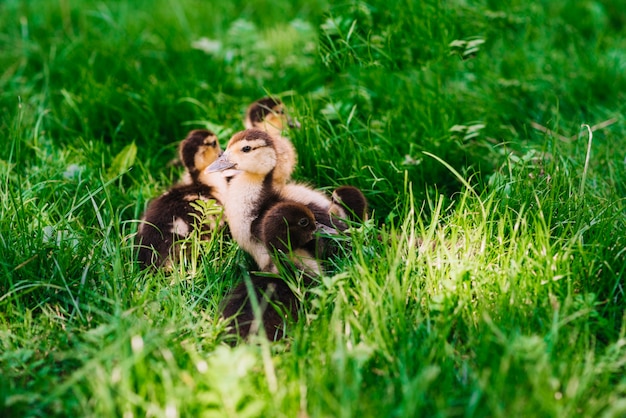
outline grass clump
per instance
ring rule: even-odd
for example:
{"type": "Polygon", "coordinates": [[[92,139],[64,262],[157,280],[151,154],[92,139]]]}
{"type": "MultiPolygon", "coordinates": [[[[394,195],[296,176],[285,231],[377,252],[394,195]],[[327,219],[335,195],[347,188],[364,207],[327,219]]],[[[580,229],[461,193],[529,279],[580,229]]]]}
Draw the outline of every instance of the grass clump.
{"type": "Polygon", "coordinates": [[[0,134],[4,140],[0,156],[0,409],[6,416],[416,416],[622,416],[626,410],[625,276],[626,236],[624,153],[624,13],[618,1],[480,2],[347,1],[337,6],[321,2],[137,2],[86,1],[81,3],[8,0],[0,5],[0,134]],[[146,204],[179,178],[181,172],[170,164],[179,140],[193,127],[214,129],[222,143],[242,127],[243,112],[250,102],[269,93],[280,94],[302,128],[290,133],[300,158],[295,177],[326,190],[348,183],[364,190],[373,212],[370,220],[352,232],[351,244],[305,296],[300,319],[283,342],[255,341],[227,347],[217,307],[230,288],[244,277],[251,261],[225,236],[187,244],[199,261],[177,264],[171,273],[140,271],[134,263],[133,237],[146,204]]]}

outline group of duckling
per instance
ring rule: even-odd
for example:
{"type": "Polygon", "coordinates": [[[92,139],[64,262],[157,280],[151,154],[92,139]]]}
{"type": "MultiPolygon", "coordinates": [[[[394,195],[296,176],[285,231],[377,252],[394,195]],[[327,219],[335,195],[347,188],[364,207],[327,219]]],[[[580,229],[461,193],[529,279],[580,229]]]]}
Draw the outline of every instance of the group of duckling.
{"type": "Polygon", "coordinates": [[[191,131],[179,146],[179,157],[186,170],[183,179],[149,204],[137,231],[138,261],[142,267],[170,268],[179,253],[179,242],[189,237],[194,228],[203,228],[199,236],[208,236],[224,225],[219,217],[197,225],[200,214],[195,202],[213,200],[222,207],[230,235],[242,249],[251,255],[260,274],[250,274],[250,280],[239,283],[227,296],[220,308],[221,316],[229,322],[228,332],[244,338],[251,334],[265,334],[269,339],[276,340],[284,336],[286,322],[297,318],[300,302],[288,283],[280,275],[288,272],[303,278],[304,285],[310,285],[314,278],[324,273],[323,261],[328,257],[335,241],[328,238],[346,231],[351,224],[364,221],[367,216],[367,201],[359,189],[351,186],[340,186],[330,196],[305,184],[290,180],[297,163],[297,154],[291,141],[282,134],[286,128],[299,126],[285,113],[285,107],[279,99],[266,97],[251,104],[247,110],[244,123],[246,129],[233,135],[222,153],[217,136],[210,131],[202,129],[191,131]]]}

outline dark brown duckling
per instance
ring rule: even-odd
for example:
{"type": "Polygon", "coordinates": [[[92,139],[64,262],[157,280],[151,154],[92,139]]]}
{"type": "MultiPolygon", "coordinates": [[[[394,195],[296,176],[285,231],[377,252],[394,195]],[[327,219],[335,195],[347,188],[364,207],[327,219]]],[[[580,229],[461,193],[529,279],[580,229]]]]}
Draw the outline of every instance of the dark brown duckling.
{"type": "MultiPolygon", "coordinates": [[[[175,186],[150,203],[139,225],[136,240],[138,247],[138,261],[142,268],[151,267],[170,267],[172,259],[176,259],[180,248],[175,244],[189,235],[198,221],[197,216],[201,215],[191,204],[200,200],[207,201],[213,198],[219,205],[220,191],[223,187],[223,177],[205,173],[205,168],[211,163],[217,159],[221,152],[217,138],[213,133],[207,130],[194,130],[183,140],[179,148],[181,158],[187,170],[187,180],[175,186]]],[[[218,228],[222,223],[220,213],[207,224],[203,224],[202,232],[208,239],[208,232],[218,228]]]]}
{"type": "MultiPolygon", "coordinates": [[[[139,247],[138,260],[142,268],[153,266],[170,268],[172,259],[176,259],[180,249],[175,243],[188,237],[191,232],[199,222],[198,218],[193,214],[200,216],[198,210],[191,205],[200,200],[207,201],[211,199],[216,200],[213,187],[201,184],[175,186],[155,200],[150,203],[138,228],[137,241],[139,247]]],[[[209,224],[203,224],[201,233],[208,239],[207,233],[217,229],[221,226],[221,215],[217,215],[209,224]]]]}
{"type": "MultiPolygon", "coordinates": [[[[256,334],[261,323],[268,338],[274,341],[284,337],[286,324],[297,319],[298,309],[300,302],[286,281],[280,277],[251,275],[249,283],[243,282],[239,284],[229,293],[221,307],[221,313],[224,318],[233,321],[229,332],[245,338],[250,334],[256,334]],[[256,299],[261,315],[261,321],[256,321],[252,296],[256,299]],[[253,296],[248,290],[253,289],[253,296]]],[[[315,259],[315,233],[317,229],[314,216],[306,206],[293,202],[280,202],[272,207],[263,218],[261,230],[262,241],[275,257],[286,259],[276,260],[277,265],[285,261],[284,267],[295,270],[296,274],[303,268],[305,279],[303,284],[308,285],[311,279],[306,272],[318,269],[313,263],[315,259]]]]}
{"type": "Polygon", "coordinates": [[[220,308],[222,317],[230,322],[227,334],[238,335],[241,339],[245,339],[250,335],[258,334],[261,326],[263,327],[265,334],[269,340],[274,341],[280,340],[285,336],[287,325],[297,320],[300,301],[287,282],[279,277],[261,276],[251,274],[247,285],[245,280],[237,285],[227,296],[220,308]],[[254,308],[255,304],[259,307],[261,321],[257,319],[254,308]],[[249,285],[253,292],[255,303],[250,298],[249,285]]]}
{"type": "Polygon", "coordinates": [[[303,273],[306,283],[310,282],[312,277],[318,276],[324,272],[321,264],[324,251],[325,241],[321,234],[336,234],[335,230],[317,222],[311,210],[305,205],[291,201],[282,201],[272,206],[262,218],[260,230],[261,239],[273,260],[272,272],[279,273],[279,267],[284,271],[296,270],[298,275],[303,273]]]}

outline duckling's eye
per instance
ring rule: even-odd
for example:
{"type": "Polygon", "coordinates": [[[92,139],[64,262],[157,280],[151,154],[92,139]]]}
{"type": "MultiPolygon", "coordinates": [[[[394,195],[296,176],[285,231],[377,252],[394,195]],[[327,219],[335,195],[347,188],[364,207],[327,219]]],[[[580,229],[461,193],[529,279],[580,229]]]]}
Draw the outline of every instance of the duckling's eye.
{"type": "Polygon", "coordinates": [[[247,153],[251,151],[252,149],[252,147],[250,146],[244,146],[241,150],[242,152],[247,153]]]}
{"type": "Polygon", "coordinates": [[[309,220],[306,218],[302,218],[298,221],[298,225],[301,227],[305,227],[309,225],[309,220]]]}

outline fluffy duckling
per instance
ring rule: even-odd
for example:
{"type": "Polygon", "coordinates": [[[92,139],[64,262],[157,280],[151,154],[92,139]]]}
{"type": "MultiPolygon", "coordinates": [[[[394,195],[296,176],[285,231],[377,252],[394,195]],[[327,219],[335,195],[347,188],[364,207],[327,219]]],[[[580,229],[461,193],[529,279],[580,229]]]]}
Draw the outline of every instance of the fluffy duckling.
{"type": "Polygon", "coordinates": [[[252,103],[247,109],[244,124],[247,129],[258,129],[263,130],[273,135],[281,135],[286,126],[293,128],[300,128],[299,123],[288,116],[284,105],[281,100],[271,97],[264,97],[252,103]]]}
{"type": "Polygon", "coordinates": [[[268,339],[276,341],[284,337],[287,323],[296,320],[300,303],[298,298],[291,289],[288,283],[279,277],[250,275],[250,284],[253,292],[251,296],[245,281],[238,284],[227,296],[220,308],[222,318],[231,321],[231,326],[227,332],[232,335],[238,335],[243,339],[258,333],[260,326],[263,326],[268,339]],[[252,297],[256,299],[261,315],[260,321],[255,315],[252,297]]]}
{"type": "Polygon", "coordinates": [[[272,272],[279,273],[278,265],[288,270],[295,267],[298,272],[303,272],[306,281],[310,282],[312,276],[317,276],[321,274],[322,270],[319,259],[323,251],[324,239],[316,234],[317,232],[334,233],[336,232],[321,224],[317,223],[313,214],[305,205],[291,201],[282,201],[272,206],[262,218],[260,231],[261,239],[273,260],[272,272]],[[287,261],[288,267],[283,261],[287,261]]]}
{"type": "Polygon", "coordinates": [[[313,214],[317,222],[331,227],[330,212],[330,200],[317,199],[317,192],[314,192],[302,185],[296,185],[288,191],[273,182],[273,175],[278,161],[274,138],[265,132],[258,130],[245,130],[234,135],[229,142],[224,154],[207,168],[208,172],[224,171],[237,172],[229,181],[223,202],[230,230],[232,236],[245,251],[252,255],[261,270],[270,272],[274,267],[267,249],[261,240],[261,221],[266,212],[275,204],[282,201],[293,201],[305,205],[313,214]],[[317,200],[305,192],[309,191],[315,196],[317,200]],[[301,195],[295,192],[301,190],[301,195]]]}
{"type": "Polygon", "coordinates": [[[186,138],[180,144],[178,148],[179,158],[185,168],[185,173],[181,182],[183,184],[194,184],[199,183],[210,184],[222,183],[221,176],[212,175],[208,175],[205,170],[221,153],[221,149],[216,135],[211,131],[204,129],[197,129],[189,132],[186,138]]]}
{"type": "Polygon", "coordinates": [[[334,226],[338,229],[342,230],[347,228],[345,221],[352,223],[361,223],[367,220],[368,203],[364,195],[358,188],[351,186],[341,186],[334,190],[331,199],[332,203],[329,210],[334,226]]]}
{"type": "MultiPolygon", "coordinates": [[[[282,338],[286,321],[296,319],[299,301],[287,283],[282,278],[251,275],[249,286],[244,282],[235,287],[226,298],[221,308],[222,316],[234,322],[230,332],[244,338],[257,332],[260,321],[255,321],[252,299],[248,286],[254,290],[254,295],[260,308],[262,324],[269,339],[274,340],[282,338]]],[[[292,202],[280,202],[272,207],[263,218],[261,230],[261,238],[264,245],[278,257],[285,256],[300,269],[302,264],[309,263],[305,270],[312,270],[318,266],[309,265],[314,260],[315,234],[316,229],[315,220],[310,210],[303,205],[292,202]]],[[[305,284],[311,279],[305,273],[305,284]]]]}
{"type": "MultiPolygon", "coordinates": [[[[150,203],[139,225],[136,240],[139,247],[138,254],[138,260],[142,268],[150,266],[159,267],[169,267],[171,260],[178,252],[178,248],[175,243],[187,237],[192,230],[197,220],[194,214],[199,215],[196,209],[191,206],[193,201],[215,199],[219,204],[220,191],[224,186],[222,177],[206,173],[204,169],[222,153],[216,136],[208,130],[195,130],[190,132],[180,145],[180,156],[187,169],[186,180],[172,188],[150,203]]],[[[216,228],[221,219],[214,219],[213,225],[204,225],[204,232],[216,228]]]]}
{"type": "Polygon", "coordinates": [[[298,201],[307,205],[315,205],[321,207],[330,207],[331,201],[325,194],[302,184],[288,182],[297,163],[297,155],[294,147],[290,140],[282,135],[286,126],[300,128],[299,123],[290,118],[286,113],[285,106],[279,99],[271,97],[265,97],[254,102],[248,107],[244,123],[247,129],[258,129],[269,133],[274,140],[274,145],[277,155],[277,162],[273,174],[273,182],[275,186],[281,188],[281,193],[285,199],[298,201]]]}
{"type": "Polygon", "coordinates": [[[265,97],[254,102],[247,108],[244,124],[247,129],[257,129],[267,132],[275,141],[275,146],[278,162],[273,174],[274,182],[280,183],[284,183],[290,178],[297,163],[297,155],[294,147],[290,140],[283,136],[283,131],[288,127],[299,127],[299,125],[286,115],[284,104],[278,99],[269,97],[265,97]]]}

